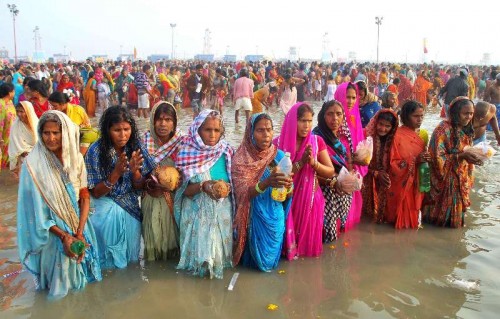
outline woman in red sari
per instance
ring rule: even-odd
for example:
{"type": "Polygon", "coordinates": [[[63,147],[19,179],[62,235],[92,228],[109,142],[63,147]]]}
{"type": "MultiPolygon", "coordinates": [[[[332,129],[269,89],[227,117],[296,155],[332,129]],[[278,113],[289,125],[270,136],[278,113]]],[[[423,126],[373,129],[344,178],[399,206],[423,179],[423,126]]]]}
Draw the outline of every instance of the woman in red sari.
{"type": "Polygon", "coordinates": [[[63,74],[65,75],[62,75],[61,79],[58,84],[57,89],[58,92],[64,93],[70,97],[70,103],[72,104],[79,105],[80,101],[77,95],[74,83],[70,82],[70,78],[67,74],[63,74]]]}
{"type": "Polygon", "coordinates": [[[424,114],[424,110],[423,105],[415,101],[411,100],[403,105],[401,111],[401,120],[403,125],[397,129],[391,148],[390,155],[390,174],[391,185],[387,194],[387,204],[384,217],[385,221],[390,223],[394,223],[396,229],[407,228],[418,228],[420,211],[424,193],[420,193],[418,185],[418,165],[423,162],[429,162],[431,158],[427,150],[423,140],[419,136],[418,132],[423,120],[424,114]]]}
{"type": "Polygon", "coordinates": [[[365,129],[365,136],[371,136],[373,139],[373,155],[369,166],[368,171],[363,180],[362,196],[363,200],[362,212],[368,216],[375,222],[379,223],[383,221],[385,207],[387,200],[387,191],[391,184],[389,175],[390,161],[390,152],[395,133],[398,127],[398,116],[392,109],[380,109],[370,121],[365,129]]]}

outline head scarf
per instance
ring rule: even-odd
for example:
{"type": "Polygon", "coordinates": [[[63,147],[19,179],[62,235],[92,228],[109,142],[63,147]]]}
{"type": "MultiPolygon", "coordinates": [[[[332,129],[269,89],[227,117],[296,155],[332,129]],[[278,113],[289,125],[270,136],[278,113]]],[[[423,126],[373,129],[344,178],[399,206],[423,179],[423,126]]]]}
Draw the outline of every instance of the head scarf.
{"type": "MultiPolygon", "coordinates": [[[[249,192],[260,179],[264,173],[265,169],[274,159],[277,153],[277,147],[272,144],[267,150],[259,150],[255,145],[253,135],[255,127],[255,120],[264,113],[257,113],[252,115],[247,124],[244,137],[242,143],[235,153],[232,163],[232,180],[235,197],[236,211],[234,222],[234,226],[237,236],[234,243],[233,254],[233,265],[238,264],[244,250],[247,235],[247,231],[251,200],[249,196],[249,192]]],[[[270,116],[260,118],[272,120],[270,116]]]]}
{"type": "Polygon", "coordinates": [[[384,169],[385,170],[389,169],[389,160],[390,148],[392,144],[392,140],[397,129],[398,125],[398,117],[396,112],[391,109],[380,109],[374,116],[370,121],[365,129],[365,135],[373,137],[373,158],[370,164],[370,167],[376,170],[384,169]],[[396,119],[396,123],[387,134],[384,146],[384,150],[381,150],[382,144],[380,139],[377,133],[377,126],[379,119],[380,115],[384,113],[390,113],[396,119]],[[384,158],[375,158],[378,154],[382,154],[384,158]]]}
{"type": "Polygon", "coordinates": [[[208,116],[212,116],[214,115],[220,117],[222,127],[223,125],[222,119],[219,112],[209,109],[204,109],[195,119],[191,126],[178,154],[176,161],[176,166],[183,171],[184,177],[186,182],[195,175],[203,173],[211,168],[224,153],[228,156],[228,172],[231,172],[230,159],[234,151],[227,141],[221,137],[219,141],[216,145],[212,146],[205,145],[198,131],[208,116]]]}
{"type": "Polygon", "coordinates": [[[160,141],[156,134],[154,127],[154,119],[158,108],[161,104],[165,103],[171,106],[175,113],[175,118],[177,119],[177,113],[174,106],[168,102],[160,101],[155,104],[150,114],[150,130],[145,132],[143,139],[144,143],[149,154],[153,156],[156,164],[160,163],[163,159],[169,157],[173,154],[177,152],[181,144],[183,136],[182,132],[178,128],[173,128],[176,129],[175,133],[168,142],[160,146],[160,141]]]}
{"type": "Polygon", "coordinates": [[[8,150],[10,162],[10,170],[14,170],[17,164],[17,160],[20,155],[24,153],[28,153],[31,151],[38,140],[37,128],[38,124],[38,118],[35,113],[33,105],[28,101],[22,101],[21,104],[27,117],[28,124],[23,123],[17,116],[12,125],[10,139],[8,146],[8,150]]]}
{"type": "Polygon", "coordinates": [[[79,151],[79,128],[71,120],[67,115],[59,111],[51,110],[44,113],[40,119],[38,126],[38,141],[35,146],[26,159],[26,166],[33,180],[41,195],[50,209],[69,226],[72,231],[76,233],[79,223],[79,219],[77,213],[78,209],[69,192],[74,192],[74,196],[78,198],[79,190],[87,186],[87,179],[86,174],[80,173],[85,172],[83,158],[79,151]],[[43,125],[52,119],[50,117],[58,119],[61,125],[62,145],[62,164],[55,154],[46,147],[42,138],[42,133],[43,125]],[[72,186],[73,190],[66,188],[72,186]]]}

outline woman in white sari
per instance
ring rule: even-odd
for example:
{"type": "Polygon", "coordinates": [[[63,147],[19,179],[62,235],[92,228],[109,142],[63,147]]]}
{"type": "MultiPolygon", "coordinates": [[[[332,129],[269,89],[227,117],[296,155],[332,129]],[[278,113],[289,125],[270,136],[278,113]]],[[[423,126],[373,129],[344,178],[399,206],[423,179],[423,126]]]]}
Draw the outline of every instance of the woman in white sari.
{"type": "Polygon", "coordinates": [[[37,117],[32,104],[28,101],[21,101],[16,107],[17,118],[13,122],[10,133],[10,140],[8,148],[10,170],[18,180],[21,166],[25,158],[32,149],[38,140],[37,132],[36,131],[38,124],[38,117],[37,117]]]}

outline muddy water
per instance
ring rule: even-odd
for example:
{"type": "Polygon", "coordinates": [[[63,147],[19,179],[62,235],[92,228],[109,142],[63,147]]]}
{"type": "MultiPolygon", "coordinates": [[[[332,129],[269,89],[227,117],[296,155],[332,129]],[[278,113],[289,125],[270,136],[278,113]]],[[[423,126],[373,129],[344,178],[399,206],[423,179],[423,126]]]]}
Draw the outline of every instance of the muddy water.
{"type": "MultiPolygon", "coordinates": [[[[11,274],[0,278],[0,304],[1,318],[419,318],[498,318],[500,295],[500,279],[498,272],[500,253],[500,178],[497,172],[500,162],[500,156],[495,156],[487,165],[475,170],[476,182],[472,195],[472,204],[465,229],[443,229],[427,225],[420,231],[396,231],[388,225],[374,225],[365,221],[334,243],[325,245],[322,258],[306,258],[291,262],[282,260],[276,272],[264,273],[241,267],[225,271],[223,280],[200,279],[175,271],[175,262],[142,262],[130,265],[126,270],[104,271],[103,282],[91,284],[83,291],[71,294],[60,301],[48,302],[44,292],[34,292],[34,283],[30,274],[21,270],[16,248],[16,186],[3,171],[0,176],[0,275],[11,274]],[[237,271],[239,275],[233,291],[227,291],[232,275],[237,271]],[[267,310],[269,304],[277,305],[277,310],[267,310]]],[[[232,108],[226,108],[226,138],[234,145],[239,144],[244,131],[242,116],[239,125],[235,125],[232,108]]],[[[432,129],[439,121],[437,114],[431,112],[426,118],[424,127],[432,129]]],[[[184,129],[191,123],[191,112],[182,110],[180,126],[184,129]]],[[[283,116],[275,108],[272,112],[279,130],[283,116]]],[[[146,126],[146,121],[140,120],[139,125],[143,130],[146,126]]]]}

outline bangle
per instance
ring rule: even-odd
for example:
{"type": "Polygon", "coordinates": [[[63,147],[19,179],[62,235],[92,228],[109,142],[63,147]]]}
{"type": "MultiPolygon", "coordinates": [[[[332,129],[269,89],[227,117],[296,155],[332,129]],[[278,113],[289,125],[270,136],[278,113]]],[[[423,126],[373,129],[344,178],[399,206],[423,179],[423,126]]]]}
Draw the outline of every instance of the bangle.
{"type": "Polygon", "coordinates": [[[264,193],[266,191],[261,189],[260,190],[259,183],[261,182],[257,182],[255,186],[255,190],[260,194],[264,193]]]}
{"type": "Polygon", "coordinates": [[[337,180],[337,176],[333,176],[329,181],[329,185],[332,190],[336,184],[338,179],[337,180]]]}
{"type": "Polygon", "coordinates": [[[111,189],[113,188],[114,184],[112,184],[112,183],[107,180],[109,179],[105,179],[104,181],[103,179],[103,182],[106,188],[111,189]]]}

